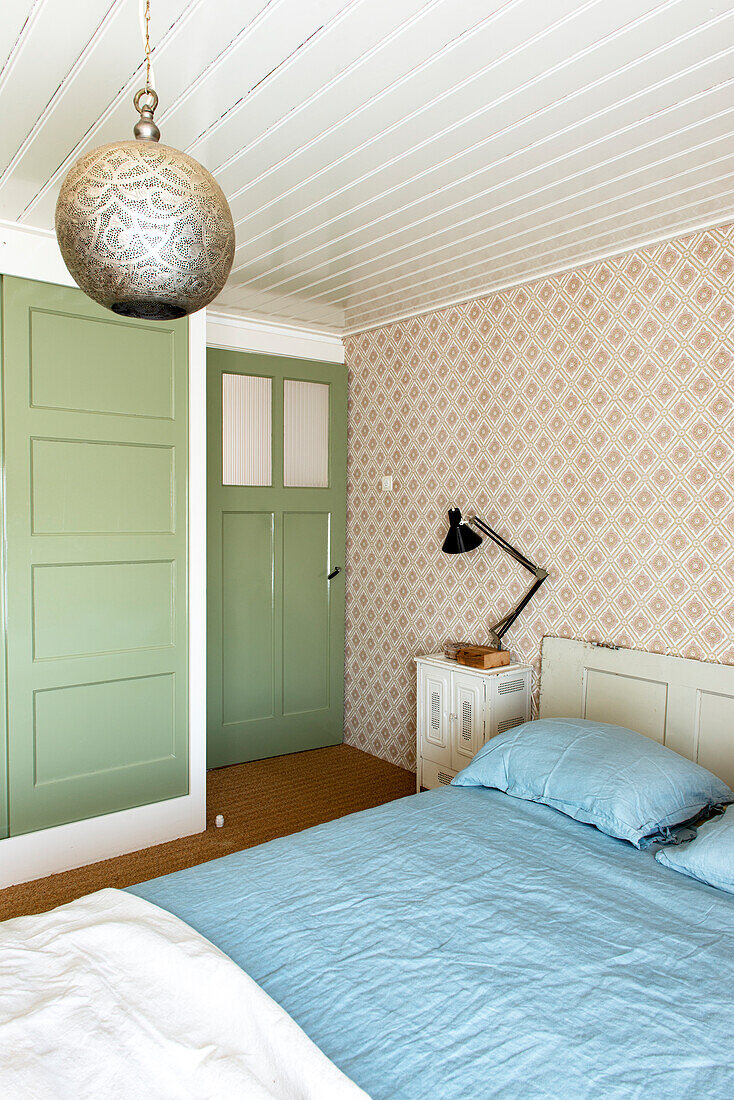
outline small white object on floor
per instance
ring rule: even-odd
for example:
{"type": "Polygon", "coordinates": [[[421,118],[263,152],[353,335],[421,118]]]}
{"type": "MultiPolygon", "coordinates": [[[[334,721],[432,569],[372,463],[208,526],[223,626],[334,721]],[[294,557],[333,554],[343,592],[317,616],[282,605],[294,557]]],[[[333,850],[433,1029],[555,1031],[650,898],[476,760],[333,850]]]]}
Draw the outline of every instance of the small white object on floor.
{"type": "Polygon", "coordinates": [[[224,816],[221,814],[217,814],[215,818],[215,827],[220,828],[224,826],[224,816]]]}

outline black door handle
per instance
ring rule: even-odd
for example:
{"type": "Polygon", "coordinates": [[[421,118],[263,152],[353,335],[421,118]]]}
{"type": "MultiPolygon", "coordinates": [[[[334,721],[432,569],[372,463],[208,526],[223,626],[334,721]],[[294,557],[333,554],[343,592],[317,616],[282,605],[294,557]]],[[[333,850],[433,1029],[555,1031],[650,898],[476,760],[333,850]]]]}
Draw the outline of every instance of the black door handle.
{"type": "Polygon", "coordinates": [[[327,579],[331,580],[335,577],[341,572],[341,568],[340,567],[336,567],[330,574],[329,572],[327,579]]]}

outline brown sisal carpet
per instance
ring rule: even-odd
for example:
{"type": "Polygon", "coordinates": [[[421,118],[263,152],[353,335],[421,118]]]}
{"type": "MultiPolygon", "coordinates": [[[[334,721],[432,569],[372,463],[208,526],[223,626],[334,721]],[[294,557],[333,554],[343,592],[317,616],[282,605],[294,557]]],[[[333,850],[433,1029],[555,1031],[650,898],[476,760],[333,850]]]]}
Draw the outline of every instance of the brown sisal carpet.
{"type": "Polygon", "coordinates": [[[207,778],[207,828],[205,832],[0,891],[0,920],[49,909],[105,887],[121,888],[237,851],[415,792],[415,775],[350,746],[340,745],[210,771],[207,778]],[[216,829],[214,819],[219,812],[225,816],[225,826],[216,829]]]}

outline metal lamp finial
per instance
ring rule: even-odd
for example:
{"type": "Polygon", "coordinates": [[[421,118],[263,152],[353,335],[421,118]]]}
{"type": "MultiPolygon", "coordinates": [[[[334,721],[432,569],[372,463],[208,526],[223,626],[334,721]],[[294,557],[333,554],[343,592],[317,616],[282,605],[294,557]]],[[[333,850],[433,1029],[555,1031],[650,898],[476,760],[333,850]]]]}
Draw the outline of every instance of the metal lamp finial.
{"type": "Polygon", "coordinates": [[[158,104],[158,97],[155,90],[147,86],[136,93],[133,101],[135,108],[140,113],[140,119],[135,125],[133,131],[134,135],[137,140],[153,141],[158,142],[160,138],[160,130],[153,120],[153,116],[158,104]],[[141,105],[141,100],[144,95],[150,96],[151,102],[141,105]]]}

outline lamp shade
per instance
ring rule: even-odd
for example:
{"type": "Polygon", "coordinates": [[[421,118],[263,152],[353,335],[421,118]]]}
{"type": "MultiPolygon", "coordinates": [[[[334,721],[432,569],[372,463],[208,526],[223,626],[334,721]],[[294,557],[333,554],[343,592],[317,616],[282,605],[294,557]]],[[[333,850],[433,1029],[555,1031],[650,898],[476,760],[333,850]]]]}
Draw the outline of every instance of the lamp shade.
{"type": "Polygon", "coordinates": [[[168,320],[183,317],[209,304],[222,289],[233,263],[235,240],[233,220],[226,198],[211,174],[193,158],[176,149],[157,143],[160,133],[152,117],[159,98],[153,90],[140,89],[134,100],[141,117],[135,128],[135,139],[104,145],[83,155],[69,171],[58,196],[55,221],[58,243],[67,268],[79,287],[93,300],[120,315],[155,320],[168,320]]]}
{"type": "Polygon", "coordinates": [[[443,552],[449,554],[458,554],[468,552],[477,548],[482,543],[482,537],[466,524],[462,522],[461,510],[457,509],[450,509],[448,514],[450,526],[442,547],[443,552]]]}

